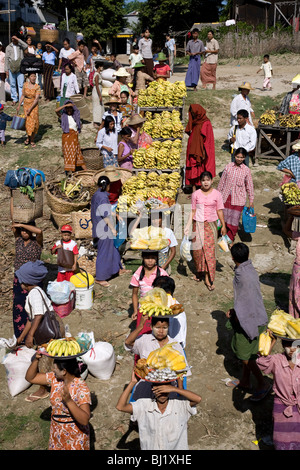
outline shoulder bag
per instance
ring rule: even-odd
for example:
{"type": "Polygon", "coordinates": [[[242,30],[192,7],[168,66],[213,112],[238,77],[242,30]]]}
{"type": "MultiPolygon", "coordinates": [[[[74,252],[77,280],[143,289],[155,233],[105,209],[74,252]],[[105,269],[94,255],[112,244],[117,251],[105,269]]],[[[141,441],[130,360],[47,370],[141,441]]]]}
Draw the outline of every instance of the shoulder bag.
{"type": "Polygon", "coordinates": [[[73,251],[65,250],[63,247],[63,241],[61,241],[61,246],[58,248],[57,253],[57,262],[58,266],[60,266],[66,269],[71,269],[74,263],[74,255],[73,251]]]}
{"type": "MultiPolygon", "coordinates": [[[[34,340],[37,345],[40,345],[46,343],[52,339],[58,339],[62,337],[61,325],[63,324],[58,320],[57,316],[53,310],[49,310],[49,308],[41,292],[39,291],[46,309],[46,311],[39,325],[34,334],[34,340]]],[[[29,302],[30,311],[31,310],[31,306],[29,302]]]]}

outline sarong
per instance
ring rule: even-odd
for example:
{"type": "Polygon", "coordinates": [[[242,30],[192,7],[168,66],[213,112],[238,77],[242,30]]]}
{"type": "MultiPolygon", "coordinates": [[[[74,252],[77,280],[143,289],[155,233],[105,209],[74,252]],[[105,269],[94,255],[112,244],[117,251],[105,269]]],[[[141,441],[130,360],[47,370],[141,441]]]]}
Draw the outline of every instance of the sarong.
{"type": "Polygon", "coordinates": [[[196,87],[198,84],[200,73],[201,60],[200,56],[190,56],[190,58],[188,68],[185,79],[185,83],[187,87],[196,87]]]}
{"type": "Polygon", "coordinates": [[[122,270],[121,258],[118,249],[114,246],[114,242],[113,238],[107,238],[105,239],[98,239],[97,246],[96,272],[96,279],[99,281],[106,281],[118,273],[121,268],[122,270]]]}
{"type": "Polygon", "coordinates": [[[144,58],[143,60],[145,65],[145,73],[149,75],[153,78],[153,74],[154,64],[153,59],[149,58],[149,59],[144,58]]]}
{"type": "Polygon", "coordinates": [[[43,69],[44,83],[43,90],[45,99],[51,100],[55,98],[55,91],[53,82],[52,77],[53,79],[53,74],[55,67],[55,65],[46,64],[44,63],[43,69]]]}
{"type": "Polygon", "coordinates": [[[274,399],[273,412],[273,443],[276,450],[300,450],[300,414],[296,405],[291,407],[292,409],[292,416],[287,417],[284,413],[284,411],[287,407],[283,404],[279,398],[275,397],[274,399]]]}
{"type": "Polygon", "coordinates": [[[300,266],[295,260],[293,267],[291,276],[290,280],[289,291],[289,314],[293,316],[295,318],[299,318],[300,316],[300,266]]]}
{"type": "Polygon", "coordinates": [[[70,171],[74,172],[76,170],[76,166],[80,167],[85,164],[84,158],[82,154],[78,138],[78,132],[70,128],[69,133],[62,133],[62,148],[64,159],[64,163],[65,171],[70,171]]]}
{"type": "Polygon", "coordinates": [[[225,224],[226,224],[227,232],[228,237],[233,241],[234,241],[236,235],[239,227],[239,223],[241,214],[244,206],[231,205],[231,195],[229,195],[224,205],[224,211],[223,209],[225,224]]]}
{"type": "Polygon", "coordinates": [[[28,319],[28,315],[25,309],[25,303],[28,292],[22,289],[20,284],[16,275],[15,274],[13,284],[13,321],[14,333],[17,339],[19,337],[24,329],[28,319]]]}
{"type": "Polygon", "coordinates": [[[213,283],[215,278],[216,266],[216,253],[217,231],[217,227],[215,222],[204,222],[193,221],[193,232],[195,235],[192,241],[192,255],[195,266],[197,273],[201,273],[208,272],[210,279],[211,283],[213,283]]]}
{"type": "Polygon", "coordinates": [[[217,64],[209,64],[205,62],[203,63],[201,67],[201,79],[202,85],[211,84],[216,84],[216,74],[217,64]]]}

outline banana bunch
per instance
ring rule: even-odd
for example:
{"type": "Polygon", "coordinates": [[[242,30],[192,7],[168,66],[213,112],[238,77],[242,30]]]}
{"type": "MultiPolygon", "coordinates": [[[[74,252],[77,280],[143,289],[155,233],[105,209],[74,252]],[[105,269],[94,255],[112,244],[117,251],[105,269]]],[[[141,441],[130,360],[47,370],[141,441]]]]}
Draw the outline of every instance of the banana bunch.
{"type": "Polygon", "coordinates": [[[150,83],[146,90],[140,90],[138,96],[138,107],[165,107],[182,106],[183,99],[187,96],[186,86],[184,81],[177,81],[172,83],[167,80],[159,79],[150,83]]]}
{"type": "Polygon", "coordinates": [[[299,125],[299,119],[297,119],[297,116],[292,114],[288,114],[279,117],[279,123],[281,127],[292,128],[298,127],[299,125]]]}
{"type": "Polygon", "coordinates": [[[177,110],[172,110],[172,112],[168,111],[164,111],[161,113],[154,113],[146,112],[145,116],[146,120],[143,127],[144,131],[148,133],[153,139],[164,138],[182,138],[184,128],[182,123],[180,119],[180,112],[177,110]]]}
{"type": "Polygon", "coordinates": [[[177,350],[173,347],[175,343],[169,343],[164,346],[158,349],[151,352],[147,358],[147,363],[150,368],[161,369],[168,367],[172,370],[176,371],[180,371],[186,369],[187,363],[186,365],[185,357],[177,350]]]}
{"type": "Polygon", "coordinates": [[[144,166],[144,162],[146,149],[144,148],[140,148],[133,151],[133,164],[135,168],[143,168],[144,166]]]}
{"type": "Polygon", "coordinates": [[[297,184],[292,182],[293,183],[287,183],[282,185],[281,188],[284,200],[285,203],[291,205],[296,205],[300,204],[300,188],[298,188],[297,184]]]}
{"type": "Polygon", "coordinates": [[[172,309],[166,306],[160,306],[155,304],[151,302],[146,302],[141,305],[140,304],[139,311],[144,315],[146,315],[150,317],[153,315],[154,316],[158,316],[171,315],[172,313],[172,309]]]}
{"type": "Polygon", "coordinates": [[[71,337],[67,337],[67,338],[58,339],[54,340],[50,340],[46,348],[47,353],[51,356],[59,356],[57,357],[66,356],[72,356],[80,353],[81,352],[81,348],[75,338],[71,337]]]}
{"type": "Polygon", "coordinates": [[[277,119],[276,112],[273,110],[267,110],[260,116],[260,120],[261,124],[268,125],[274,125],[277,119]]]}
{"type": "Polygon", "coordinates": [[[154,168],[159,169],[175,169],[180,168],[180,160],[181,156],[182,142],[179,138],[173,141],[169,140],[161,141],[154,141],[149,148],[145,149],[138,149],[133,152],[133,164],[135,168],[143,168],[150,169],[154,168]]]}
{"type": "Polygon", "coordinates": [[[280,309],[276,309],[272,314],[270,320],[268,324],[268,328],[273,332],[279,336],[288,337],[292,339],[300,339],[300,319],[296,319],[289,314],[280,309]]]}
{"type": "Polygon", "coordinates": [[[271,342],[272,340],[268,331],[264,331],[266,332],[261,333],[259,337],[259,353],[264,356],[268,356],[270,351],[271,342]]]}

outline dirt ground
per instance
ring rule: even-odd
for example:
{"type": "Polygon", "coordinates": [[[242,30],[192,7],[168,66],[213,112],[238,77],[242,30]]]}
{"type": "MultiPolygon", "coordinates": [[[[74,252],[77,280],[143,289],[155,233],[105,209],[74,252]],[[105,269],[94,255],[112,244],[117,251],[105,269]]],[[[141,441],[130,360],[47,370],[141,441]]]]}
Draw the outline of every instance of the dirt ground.
{"type": "MultiPolygon", "coordinates": [[[[218,260],[215,291],[209,293],[203,283],[196,283],[191,280],[193,267],[179,261],[179,243],[175,261],[172,265],[172,276],[176,283],[175,297],[184,305],[187,316],[188,330],[186,352],[188,360],[192,367],[192,376],[188,380],[188,387],[202,396],[197,415],[190,419],[188,430],[190,450],[274,450],[271,444],[272,430],[272,393],[262,403],[254,404],[249,401],[250,395],[237,389],[233,390],[225,386],[225,380],[229,377],[239,377],[241,368],[230,349],[230,334],[225,327],[225,312],[233,305],[232,284],[233,274],[230,256],[226,253],[218,252],[218,260]]],[[[131,327],[131,300],[129,286],[130,274],[111,280],[111,288],[105,289],[95,286],[95,301],[92,310],[74,310],[65,320],[74,336],[80,330],[93,331],[96,339],[113,343],[116,356],[116,369],[108,381],[100,381],[89,374],[87,379],[93,398],[91,425],[92,431],[92,448],[96,450],[139,450],[138,433],[129,427],[129,416],[117,411],[115,406],[123,388],[130,378],[133,361],[132,357],[124,351],[123,342],[131,327]]],[[[279,198],[279,184],[281,177],[274,162],[259,161],[259,167],[251,167],[255,186],[255,208],[257,216],[257,230],[251,237],[240,231],[237,238],[249,244],[252,262],[260,275],[261,288],[267,311],[271,313],[277,304],[286,308],[290,273],[294,257],[289,251],[289,242],[282,236],[281,225],[283,206],[279,198]]],[[[9,217],[8,194],[2,183],[7,170],[25,164],[42,169],[48,178],[61,174],[63,169],[61,156],[60,131],[53,118],[54,103],[41,106],[41,122],[43,133],[35,151],[30,149],[25,151],[18,131],[7,130],[8,141],[5,150],[1,150],[1,189],[2,229],[0,234],[2,291],[1,312],[1,337],[10,338],[13,334],[11,311],[14,249],[9,217]]],[[[212,121],[215,133],[217,173],[221,171],[229,160],[228,155],[222,148],[229,126],[229,107],[232,96],[243,81],[249,81],[254,89],[251,93],[252,97],[268,94],[275,99],[290,90],[290,82],[298,71],[298,56],[290,54],[271,57],[274,70],[273,88],[272,92],[261,92],[262,74],[255,74],[261,63],[261,58],[254,58],[237,61],[221,61],[217,70],[217,89],[213,94],[208,90],[197,94],[200,104],[213,95],[212,121]],[[223,95],[218,108],[218,92],[229,91],[228,95],[223,95]]],[[[0,366],[1,385],[0,390],[0,450],[46,449],[49,421],[49,399],[31,403],[25,402],[25,397],[34,390],[34,386],[13,398],[9,394],[5,374],[5,367],[0,366]],[[27,426],[19,427],[12,440],[4,438],[12,414],[18,417],[27,417],[27,426]]],[[[45,202],[44,217],[37,222],[44,231],[44,245],[43,258],[49,269],[48,280],[55,279],[56,267],[49,251],[57,236],[57,230],[49,219],[49,209],[45,202]]],[[[81,140],[82,145],[93,146],[94,131],[91,124],[84,124],[81,140]]],[[[177,67],[171,80],[184,80],[186,67],[177,67]]],[[[181,191],[178,203],[189,204],[188,195],[181,191]]],[[[6,107],[7,113],[12,112],[12,108],[6,107]]],[[[184,164],[184,148],[181,158],[184,164]]]]}

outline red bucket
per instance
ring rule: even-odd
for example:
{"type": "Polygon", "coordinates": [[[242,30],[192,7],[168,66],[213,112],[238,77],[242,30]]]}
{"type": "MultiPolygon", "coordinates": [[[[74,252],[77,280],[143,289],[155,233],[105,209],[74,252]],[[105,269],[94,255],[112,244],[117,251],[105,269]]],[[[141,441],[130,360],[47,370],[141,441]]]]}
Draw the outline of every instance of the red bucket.
{"type": "Polygon", "coordinates": [[[55,312],[62,318],[67,316],[71,313],[74,308],[75,304],[75,294],[76,296],[75,290],[72,290],[70,293],[69,300],[67,303],[59,305],[52,302],[52,305],[55,312]]]}

